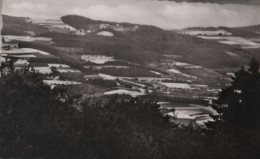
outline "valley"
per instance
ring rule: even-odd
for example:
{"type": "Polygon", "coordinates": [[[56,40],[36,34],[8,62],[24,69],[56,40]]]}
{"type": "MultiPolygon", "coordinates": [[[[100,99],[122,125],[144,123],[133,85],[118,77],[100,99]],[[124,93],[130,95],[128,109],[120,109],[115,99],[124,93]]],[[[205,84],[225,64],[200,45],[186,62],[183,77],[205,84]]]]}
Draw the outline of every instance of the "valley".
{"type": "MultiPolygon", "coordinates": [[[[197,126],[205,127],[205,123],[214,119],[209,115],[216,115],[209,105],[213,103],[221,89],[230,83],[233,71],[248,63],[252,57],[260,58],[260,47],[258,27],[232,28],[191,28],[174,31],[164,30],[153,26],[125,23],[118,23],[93,20],[85,17],[72,15],[64,16],[60,20],[21,18],[3,15],[4,26],[2,32],[2,39],[1,62],[6,66],[10,66],[21,73],[25,69],[42,74],[44,78],[44,83],[52,88],[65,88],[77,94],[76,88],[85,97],[104,98],[117,95],[136,97],[152,97],[160,103],[162,116],[169,115],[173,119],[177,118],[179,124],[187,126],[191,123],[197,126]],[[243,34],[238,34],[236,30],[243,30],[243,34]],[[178,110],[174,115],[172,109],[178,110]]],[[[9,73],[9,69],[5,66],[1,73],[9,73]]]]}

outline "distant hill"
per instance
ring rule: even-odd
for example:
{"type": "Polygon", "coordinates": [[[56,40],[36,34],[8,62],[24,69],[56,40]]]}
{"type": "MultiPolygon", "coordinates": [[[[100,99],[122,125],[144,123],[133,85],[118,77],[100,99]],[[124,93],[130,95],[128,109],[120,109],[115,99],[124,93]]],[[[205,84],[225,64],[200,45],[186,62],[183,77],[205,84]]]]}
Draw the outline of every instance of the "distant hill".
{"type": "Polygon", "coordinates": [[[260,25],[255,25],[253,26],[237,27],[223,27],[225,26],[217,27],[192,27],[184,29],[186,30],[199,30],[208,31],[212,31],[220,29],[222,29],[232,33],[234,36],[247,37],[259,37],[260,35],[260,25]]]}
{"type": "Polygon", "coordinates": [[[255,33],[259,34],[257,35],[260,36],[260,24],[258,25],[249,26],[236,28],[233,29],[238,29],[244,31],[255,33]]]}
{"type": "MultiPolygon", "coordinates": [[[[4,27],[2,31],[2,35],[28,35],[25,31],[34,31],[37,35],[34,36],[51,37],[54,41],[53,47],[67,47],[80,48],[84,49],[84,54],[99,54],[113,56],[117,59],[142,64],[158,63],[162,60],[168,59],[165,55],[179,55],[178,61],[186,62],[210,68],[236,68],[247,63],[250,58],[257,54],[243,50],[239,47],[226,45],[213,41],[203,39],[187,35],[183,35],[175,31],[167,31],[153,26],[124,23],[98,21],[81,16],[71,15],[61,17],[61,19],[64,23],[73,27],[79,30],[82,29],[86,30],[90,28],[97,27],[97,28],[94,32],[88,33],[84,36],[79,36],[72,34],[52,32],[45,28],[35,24],[26,23],[24,18],[20,18],[8,16],[3,16],[4,27]],[[96,35],[96,34],[101,31],[108,31],[113,33],[114,37],[108,37],[96,35]],[[100,28],[100,24],[106,24],[118,27],[119,25],[119,30],[108,28],[100,28]],[[130,31],[119,31],[123,28],[138,28],[130,31]],[[231,56],[226,53],[227,51],[235,54],[239,56],[231,56]]],[[[80,55],[83,53],[76,53],[80,55]]]]}
{"type": "MultiPolygon", "coordinates": [[[[160,60],[165,59],[165,54],[181,55],[180,61],[187,62],[211,68],[238,67],[247,63],[250,58],[243,50],[236,48],[236,53],[240,56],[236,57],[233,57],[226,54],[225,51],[233,52],[233,47],[221,44],[216,42],[198,38],[187,35],[183,35],[176,32],[165,31],[165,30],[152,26],[140,25],[139,29],[133,32],[129,32],[121,33],[117,32],[115,37],[101,37],[94,34],[88,34],[83,38],[64,38],[52,36],[58,42],[54,45],[60,46],[81,47],[85,48],[86,53],[100,53],[113,56],[119,59],[140,63],[144,63],[159,62],[160,60]]],[[[61,16],[61,20],[65,23],[75,28],[88,30],[89,25],[95,25],[102,24],[134,26],[136,24],[99,21],[76,15],[61,16]]]]}
{"type": "Polygon", "coordinates": [[[26,31],[32,31],[36,34],[44,33],[49,31],[48,29],[35,24],[27,23],[25,17],[16,17],[4,15],[2,17],[3,23],[3,27],[1,33],[3,35],[31,35],[26,31]]]}

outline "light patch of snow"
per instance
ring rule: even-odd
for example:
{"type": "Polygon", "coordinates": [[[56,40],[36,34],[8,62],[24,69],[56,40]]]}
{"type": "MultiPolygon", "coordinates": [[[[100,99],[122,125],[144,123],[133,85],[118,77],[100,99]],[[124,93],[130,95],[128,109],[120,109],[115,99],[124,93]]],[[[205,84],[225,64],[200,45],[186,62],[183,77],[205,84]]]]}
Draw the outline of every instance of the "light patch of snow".
{"type": "Polygon", "coordinates": [[[186,66],[191,64],[180,62],[173,62],[173,65],[176,66],[186,66]]]}
{"type": "Polygon", "coordinates": [[[102,31],[98,33],[97,34],[97,35],[111,37],[115,36],[114,35],[113,33],[106,31],[102,31]]]}
{"type": "Polygon", "coordinates": [[[49,55],[49,53],[39,50],[30,48],[22,48],[20,49],[5,50],[1,50],[1,53],[8,54],[17,54],[32,53],[37,53],[45,55],[49,55]]]}
{"type": "Polygon", "coordinates": [[[44,83],[51,86],[52,85],[76,85],[83,84],[81,82],[69,81],[55,80],[43,80],[44,83]]]}
{"type": "Polygon", "coordinates": [[[64,69],[59,69],[58,67],[57,71],[60,73],[81,73],[81,71],[73,69],[66,69],[68,68],[64,69]]]}
{"type": "Polygon", "coordinates": [[[237,57],[239,56],[234,53],[227,51],[225,51],[225,53],[231,56],[237,57]]]}
{"type": "Polygon", "coordinates": [[[184,67],[190,69],[196,69],[203,68],[201,66],[193,65],[188,63],[180,62],[173,62],[172,64],[173,66],[184,67]]]}
{"type": "Polygon", "coordinates": [[[147,87],[145,85],[134,82],[126,80],[123,78],[121,77],[119,78],[120,80],[121,81],[132,84],[136,86],[143,87],[147,87]]]}
{"type": "Polygon", "coordinates": [[[52,73],[52,70],[48,67],[34,67],[34,68],[36,71],[37,72],[44,74],[48,74],[52,73]]]}
{"type": "Polygon", "coordinates": [[[226,37],[225,39],[235,42],[236,42],[242,45],[256,46],[260,45],[256,43],[247,39],[240,37],[226,37]]]}
{"type": "Polygon", "coordinates": [[[81,29],[82,30],[77,30],[75,34],[81,36],[85,36],[86,34],[85,30],[81,29]]]}
{"type": "Polygon", "coordinates": [[[226,41],[219,41],[219,43],[230,45],[239,45],[240,43],[234,41],[230,41],[224,40],[226,41]]]}
{"type": "Polygon", "coordinates": [[[211,40],[219,40],[223,39],[223,37],[215,36],[198,36],[199,38],[211,40]]]}
{"type": "Polygon", "coordinates": [[[208,88],[208,85],[196,84],[191,84],[192,87],[207,88],[208,88]]]}
{"type": "Polygon", "coordinates": [[[104,74],[99,74],[99,76],[106,80],[114,80],[118,78],[116,77],[104,74]]]}
{"type": "Polygon", "coordinates": [[[92,62],[98,64],[103,64],[110,61],[114,61],[113,57],[108,56],[96,55],[82,55],[81,58],[82,60],[92,62]]]}
{"type": "Polygon", "coordinates": [[[49,67],[64,68],[70,68],[70,66],[63,64],[48,64],[49,67]]]}
{"type": "Polygon", "coordinates": [[[235,77],[235,73],[231,72],[230,72],[226,73],[226,74],[231,77],[235,77]]]}
{"type": "Polygon", "coordinates": [[[178,70],[174,69],[170,69],[166,71],[173,73],[180,74],[182,73],[178,70]]]}
{"type": "Polygon", "coordinates": [[[165,85],[167,87],[172,88],[187,89],[192,89],[190,85],[189,84],[181,83],[166,83],[162,82],[161,84],[165,85]]]}
{"type": "Polygon", "coordinates": [[[144,95],[144,93],[136,91],[132,91],[121,89],[117,90],[115,90],[106,92],[103,94],[107,95],[120,94],[128,94],[132,96],[133,97],[144,95]]]}
{"type": "Polygon", "coordinates": [[[182,73],[183,76],[190,78],[197,79],[197,77],[196,76],[192,76],[187,74],[184,74],[182,73]]]}
{"type": "Polygon", "coordinates": [[[161,75],[161,73],[154,71],[149,71],[157,75],[161,75]]]}
{"type": "Polygon", "coordinates": [[[193,65],[186,68],[194,69],[198,69],[203,67],[200,66],[193,65]]]}
{"type": "Polygon", "coordinates": [[[250,49],[260,48],[260,44],[256,43],[253,41],[252,40],[240,37],[234,37],[230,36],[232,37],[225,37],[226,40],[224,41],[218,41],[221,43],[231,45],[241,45],[243,49],[244,48],[248,49],[252,48],[250,49]]]}
{"type": "Polygon", "coordinates": [[[13,64],[27,64],[28,66],[29,62],[26,60],[18,60],[13,64]]]}
{"type": "Polygon", "coordinates": [[[201,111],[197,110],[175,110],[174,113],[175,117],[179,119],[196,119],[197,116],[196,115],[201,113],[201,111]]]}

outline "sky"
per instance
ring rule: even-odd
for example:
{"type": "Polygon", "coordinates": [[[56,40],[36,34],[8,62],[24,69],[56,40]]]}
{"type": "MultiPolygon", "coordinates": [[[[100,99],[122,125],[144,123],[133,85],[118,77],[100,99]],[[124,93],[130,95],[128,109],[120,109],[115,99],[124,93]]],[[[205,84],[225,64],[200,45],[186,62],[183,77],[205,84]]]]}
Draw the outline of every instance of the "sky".
{"type": "Polygon", "coordinates": [[[85,16],[92,19],[119,22],[126,22],[153,25],[166,29],[177,29],[201,26],[201,27],[214,26],[212,27],[223,26],[235,27],[260,24],[260,0],[162,0],[164,1],[158,0],[3,0],[2,14],[25,17],[38,18],[59,18],[64,15],[73,14],[85,16]],[[213,1],[218,3],[208,3],[213,1]]]}

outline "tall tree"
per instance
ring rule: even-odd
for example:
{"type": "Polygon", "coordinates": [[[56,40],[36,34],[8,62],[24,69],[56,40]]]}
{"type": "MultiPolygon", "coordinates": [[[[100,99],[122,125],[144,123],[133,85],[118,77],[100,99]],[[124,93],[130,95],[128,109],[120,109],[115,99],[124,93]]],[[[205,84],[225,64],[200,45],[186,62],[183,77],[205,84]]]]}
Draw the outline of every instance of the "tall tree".
{"type": "Polygon", "coordinates": [[[235,73],[235,77],[232,80],[231,84],[222,90],[222,91],[219,95],[218,103],[222,109],[223,117],[224,121],[231,123],[235,126],[240,127],[242,126],[246,128],[259,129],[260,127],[260,114],[259,116],[260,110],[260,76],[259,69],[260,63],[254,57],[250,62],[248,68],[242,67],[239,71],[235,73]]]}

